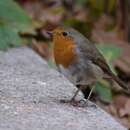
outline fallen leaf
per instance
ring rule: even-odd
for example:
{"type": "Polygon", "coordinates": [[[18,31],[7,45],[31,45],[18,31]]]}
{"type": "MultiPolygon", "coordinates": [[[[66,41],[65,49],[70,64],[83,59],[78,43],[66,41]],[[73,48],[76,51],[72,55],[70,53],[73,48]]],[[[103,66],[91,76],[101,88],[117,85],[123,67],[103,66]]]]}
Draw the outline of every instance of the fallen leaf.
{"type": "Polygon", "coordinates": [[[119,112],[121,117],[126,116],[130,116],[130,99],[128,100],[127,101],[125,104],[124,108],[121,108],[119,112]]]}

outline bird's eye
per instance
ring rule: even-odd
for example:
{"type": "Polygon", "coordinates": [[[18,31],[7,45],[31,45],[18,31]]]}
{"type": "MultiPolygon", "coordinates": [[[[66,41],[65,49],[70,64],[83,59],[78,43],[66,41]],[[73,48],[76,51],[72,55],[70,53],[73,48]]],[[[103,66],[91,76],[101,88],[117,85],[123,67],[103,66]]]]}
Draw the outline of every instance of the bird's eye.
{"type": "Polygon", "coordinates": [[[67,36],[69,34],[66,32],[62,32],[63,37],[64,36],[67,36]]]}

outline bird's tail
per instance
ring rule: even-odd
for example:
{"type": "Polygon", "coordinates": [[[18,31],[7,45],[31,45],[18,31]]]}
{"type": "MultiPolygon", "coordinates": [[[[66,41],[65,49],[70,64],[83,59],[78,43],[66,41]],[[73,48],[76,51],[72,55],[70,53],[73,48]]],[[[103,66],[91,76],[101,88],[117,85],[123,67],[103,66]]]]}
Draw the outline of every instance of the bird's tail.
{"type": "Polygon", "coordinates": [[[130,94],[130,88],[120,79],[116,76],[117,75],[112,74],[113,79],[123,88],[129,92],[130,94]]]}

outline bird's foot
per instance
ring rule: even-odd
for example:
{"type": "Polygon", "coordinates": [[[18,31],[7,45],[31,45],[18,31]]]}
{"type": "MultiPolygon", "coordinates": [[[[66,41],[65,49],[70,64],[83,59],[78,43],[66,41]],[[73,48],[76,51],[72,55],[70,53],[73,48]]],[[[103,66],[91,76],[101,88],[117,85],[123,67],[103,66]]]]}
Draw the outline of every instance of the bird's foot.
{"type": "Polygon", "coordinates": [[[60,100],[61,103],[66,103],[70,104],[74,106],[78,106],[76,107],[80,106],[80,101],[74,100],[60,100]]]}
{"type": "Polygon", "coordinates": [[[88,102],[88,100],[84,99],[79,100],[79,101],[72,99],[70,100],[60,100],[61,103],[67,103],[72,105],[76,107],[93,107],[93,105],[89,105],[88,102]]]}

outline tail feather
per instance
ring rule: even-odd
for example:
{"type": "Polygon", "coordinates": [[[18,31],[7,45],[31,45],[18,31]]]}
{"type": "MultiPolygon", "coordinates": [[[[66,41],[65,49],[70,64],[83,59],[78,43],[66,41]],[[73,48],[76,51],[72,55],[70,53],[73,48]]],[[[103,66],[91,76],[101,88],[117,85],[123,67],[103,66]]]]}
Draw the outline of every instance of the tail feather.
{"type": "Polygon", "coordinates": [[[122,81],[116,76],[113,74],[112,77],[119,85],[130,93],[130,88],[122,81]]]}

